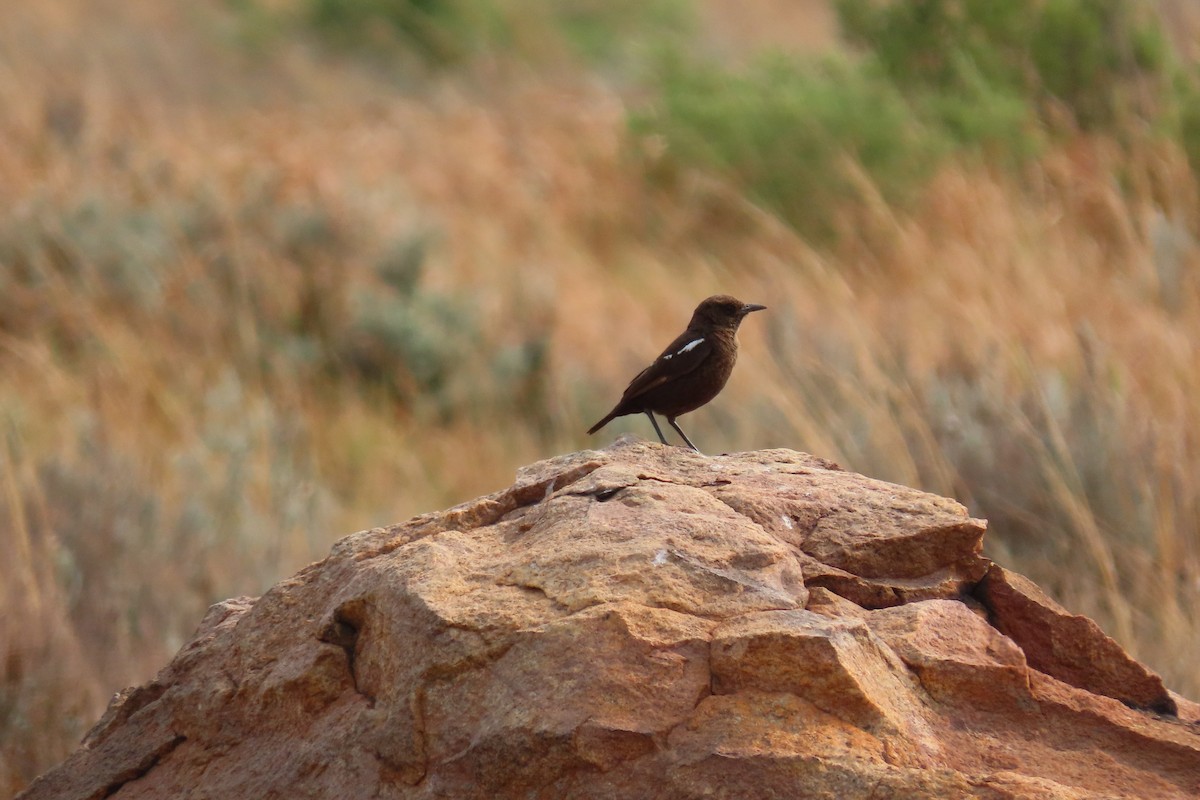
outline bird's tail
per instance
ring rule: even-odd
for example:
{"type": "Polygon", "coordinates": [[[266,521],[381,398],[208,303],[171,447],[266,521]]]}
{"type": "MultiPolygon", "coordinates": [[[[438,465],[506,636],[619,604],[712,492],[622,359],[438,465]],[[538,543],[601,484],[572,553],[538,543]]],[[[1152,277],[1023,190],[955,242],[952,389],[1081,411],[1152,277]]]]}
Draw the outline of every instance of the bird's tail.
{"type": "Polygon", "coordinates": [[[590,428],[587,432],[589,434],[593,434],[599,430],[617,416],[615,410],[611,412],[590,428]]]}

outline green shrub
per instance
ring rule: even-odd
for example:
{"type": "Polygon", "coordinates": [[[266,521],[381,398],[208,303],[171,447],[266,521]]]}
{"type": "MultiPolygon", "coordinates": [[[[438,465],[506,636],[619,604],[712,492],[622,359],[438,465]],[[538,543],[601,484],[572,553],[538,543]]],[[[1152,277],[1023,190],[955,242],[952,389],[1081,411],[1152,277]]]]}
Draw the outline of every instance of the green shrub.
{"type": "Polygon", "coordinates": [[[246,45],[259,49],[281,34],[307,30],[333,49],[371,58],[409,57],[418,64],[452,68],[482,54],[498,54],[529,62],[545,64],[565,53],[594,65],[636,66],[646,53],[690,35],[693,30],[693,8],[689,0],[300,0],[288,13],[269,8],[267,0],[226,0],[238,24],[240,38],[246,45]]]}
{"type": "Polygon", "coordinates": [[[649,51],[668,45],[681,43],[694,32],[695,24],[692,5],[686,0],[544,0],[553,27],[561,33],[572,50],[591,64],[603,64],[636,62],[649,51]]]}
{"type": "Polygon", "coordinates": [[[1079,124],[1086,129],[1110,128],[1120,123],[1126,113],[1154,114],[1157,109],[1150,105],[1165,86],[1167,46],[1160,28],[1140,18],[1134,5],[1126,0],[1054,0],[1045,4],[1030,43],[1031,55],[1040,88],[1070,108],[1079,124]]]}
{"type": "Polygon", "coordinates": [[[1070,111],[1073,120],[1085,130],[1112,129],[1122,123],[1128,109],[1153,114],[1153,95],[1163,88],[1168,49],[1160,27],[1131,0],[920,0],[899,3],[880,0],[837,0],[838,15],[848,39],[861,46],[910,97],[938,96],[938,104],[959,118],[978,96],[1021,102],[1045,121],[1054,121],[1044,100],[1052,99],[1070,111]]]}
{"type": "Polygon", "coordinates": [[[851,163],[861,164],[888,200],[899,201],[925,178],[944,146],[938,132],[925,127],[895,86],[872,69],[835,60],[811,65],[775,56],[736,72],[709,65],[671,60],[659,75],[661,96],[656,105],[631,117],[634,134],[660,136],[666,144],[666,159],[715,170],[741,185],[754,199],[772,209],[803,232],[820,237],[830,234],[836,209],[859,198],[862,188],[846,168],[851,163]]]}
{"type": "Polygon", "coordinates": [[[992,0],[911,0],[907,2],[881,2],[877,0],[837,0],[836,7],[843,31],[851,41],[862,46],[875,57],[888,75],[901,87],[931,89],[947,92],[961,91],[977,81],[976,75],[988,84],[1015,86],[1023,81],[1024,66],[1020,51],[1031,34],[1030,0],[999,2],[992,0]]]}
{"type": "Polygon", "coordinates": [[[1178,75],[1175,80],[1174,96],[1176,100],[1172,129],[1179,140],[1194,172],[1200,172],[1200,83],[1194,77],[1178,75]]]}
{"type": "Polygon", "coordinates": [[[667,146],[664,160],[650,163],[665,176],[690,166],[723,174],[805,234],[821,238],[835,231],[835,220],[868,189],[894,205],[915,194],[941,158],[982,156],[994,163],[1017,164],[1038,153],[1048,133],[1077,127],[1123,138],[1169,118],[1194,159],[1200,159],[1200,109],[1195,81],[1178,81],[1160,26],[1130,0],[911,0],[835,0],[844,34],[861,49],[856,60],[812,63],[775,56],[739,70],[677,58],[667,59],[657,73],[657,104],[632,116],[633,132],[655,136],[667,146]],[[866,174],[866,183],[845,168],[849,162],[866,174]]]}
{"type": "Polygon", "coordinates": [[[1043,138],[1041,127],[1024,98],[1007,86],[989,82],[983,74],[963,66],[959,69],[958,86],[954,92],[935,91],[917,94],[912,100],[930,126],[940,131],[962,151],[981,151],[993,159],[1005,163],[1020,163],[1040,151],[1043,138]]]}
{"type": "Polygon", "coordinates": [[[480,335],[468,307],[452,298],[424,292],[406,296],[387,289],[363,289],[353,298],[351,318],[347,327],[339,333],[340,359],[362,380],[381,386],[407,406],[419,398],[432,403],[447,417],[452,410],[449,393],[455,375],[470,361],[479,344],[480,335]]]}
{"type": "Polygon", "coordinates": [[[377,50],[396,46],[413,48],[422,59],[436,64],[446,64],[460,61],[499,34],[506,22],[497,3],[465,0],[306,0],[305,20],[326,41],[345,48],[367,47],[377,50]]]}
{"type": "Polygon", "coordinates": [[[924,117],[962,147],[979,147],[1003,157],[1023,157],[1037,151],[1038,138],[1027,85],[1028,61],[1024,53],[1035,24],[1027,1],[997,2],[990,0],[916,0],[912,2],[884,3],[874,0],[837,0],[836,6],[842,27],[849,40],[863,48],[865,59],[877,64],[890,81],[918,108],[924,117]]]}

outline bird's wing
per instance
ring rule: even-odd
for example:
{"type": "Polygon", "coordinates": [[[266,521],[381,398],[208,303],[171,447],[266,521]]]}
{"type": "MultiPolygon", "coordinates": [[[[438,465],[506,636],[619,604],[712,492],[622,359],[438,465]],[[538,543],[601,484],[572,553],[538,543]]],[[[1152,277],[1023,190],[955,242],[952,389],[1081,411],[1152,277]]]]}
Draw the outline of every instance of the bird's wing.
{"type": "Polygon", "coordinates": [[[661,385],[695,369],[706,360],[712,351],[711,336],[688,330],[675,339],[660,355],[654,362],[633,378],[622,397],[622,401],[637,397],[661,385]]]}

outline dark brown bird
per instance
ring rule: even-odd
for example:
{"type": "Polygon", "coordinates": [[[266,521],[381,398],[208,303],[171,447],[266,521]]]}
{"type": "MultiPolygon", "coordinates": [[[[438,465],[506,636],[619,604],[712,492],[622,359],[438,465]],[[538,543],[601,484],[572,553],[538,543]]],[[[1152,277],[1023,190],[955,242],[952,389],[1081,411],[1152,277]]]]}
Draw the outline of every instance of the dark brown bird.
{"type": "Polygon", "coordinates": [[[617,405],[587,432],[591,435],[616,417],[644,412],[649,418],[661,442],[668,444],[653,414],[662,414],[690,448],[699,452],[676,422],[676,418],[708,403],[723,389],[731,373],[737,358],[736,332],[743,319],[751,312],[765,309],[763,305],[744,303],[728,295],[716,295],[703,300],[696,309],[686,329],[646,368],[633,378],[617,405]]]}

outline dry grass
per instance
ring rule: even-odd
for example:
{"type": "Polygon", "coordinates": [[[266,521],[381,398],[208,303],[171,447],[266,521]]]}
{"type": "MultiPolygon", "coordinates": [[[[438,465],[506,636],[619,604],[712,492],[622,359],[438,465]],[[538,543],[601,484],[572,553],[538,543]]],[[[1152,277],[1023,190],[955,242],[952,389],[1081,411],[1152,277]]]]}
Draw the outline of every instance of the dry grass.
{"type": "Polygon", "coordinates": [[[1021,182],[964,167],[943,170],[920,205],[901,214],[878,202],[831,251],[819,252],[726,186],[693,176],[668,192],[647,185],[625,148],[623,98],[586,82],[486,75],[402,95],[357,70],[288,45],[266,64],[238,56],[219,12],[182,3],[64,1],[4,4],[0,20],[0,388],[0,550],[4,611],[0,624],[0,788],[16,789],[71,750],[116,688],[148,679],[186,638],[211,601],[258,592],[324,553],[339,535],[459,501],[509,483],[515,467],[563,451],[604,444],[623,429],[649,435],[641,421],[627,417],[592,439],[581,433],[613,401],[612,390],[684,321],[698,298],[722,290],[772,306],[746,326],[741,364],[722,399],[695,415],[687,430],[708,451],[784,446],[813,451],[864,473],[956,496],[993,523],[988,546],[996,557],[1037,579],[1071,609],[1092,616],[1185,695],[1200,696],[1200,402],[1200,285],[1195,178],[1172,147],[1147,143],[1124,151],[1085,139],[1046,156],[1021,182]],[[360,295],[383,292],[379,265],[389,252],[428,242],[417,298],[466,312],[476,336],[452,352],[463,366],[433,393],[392,394],[305,355],[353,324],[360,295]],[[544,365],[510,380],[506,365],[531,342],[547,348],[544,365]]]}

